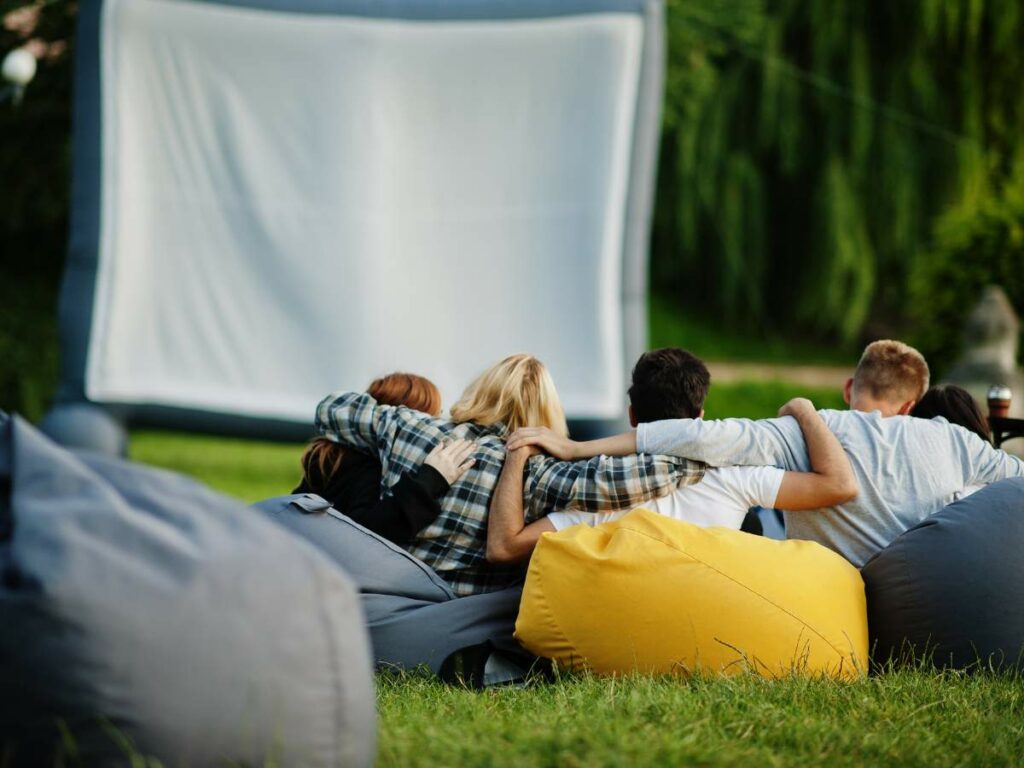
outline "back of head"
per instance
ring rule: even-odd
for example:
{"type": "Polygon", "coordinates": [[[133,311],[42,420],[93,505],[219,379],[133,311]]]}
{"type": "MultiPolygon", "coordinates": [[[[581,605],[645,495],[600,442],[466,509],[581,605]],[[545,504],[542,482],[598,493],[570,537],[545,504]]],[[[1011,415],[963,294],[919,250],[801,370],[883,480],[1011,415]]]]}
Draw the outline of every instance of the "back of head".
{"type": "Polygon", "coordinates": [[[929,419],[940,415],[951,423],[959,425],[973,432],[987,442],[991,442],[991,435],[987,421],[974,397],[964,388],[954,385],[937,385],[929,389],[910,412],[912,416],[929,419]]]}
{"type": "Polygon", "coordinates": [[[927,363],[921,353],[903,342],[891,340],[880,340],[867,345],[853,376],[853,391],[855,395],[869,395],[873,400],[896,404],[919,400],[928,388],[930,374],[927,363]]]}
{"type": "MultiPolygon", "coordinates": [[[[404,406],[437,417],[441,411],[442,401],[440,392],[434,383],[424,377],[407,373],[393,373],[374,380],[366,390],[381,405],[404,406]]],[[[322,436],[310,441],[301,458],[303,470],[303,482],[295,492],[312,492],[325,495],[334,477],[341,468],[345,455],[345,448],[322,436]]]]}
{"type": "Polygon", "coordinates": [[[663,348],[644,353],[638,360],[632,372],[632,381],[628,392],[635,420],[642,423],[674,418],[696,418],[701,414],[710,384],[710,373],[702,361],[690,353],[678,348],[663,348]]]}
{"type": "Polygon", "coordinates": [[[471,383],[450,410],[453,421],[461,423],[471,422],[485,426],[504,424],[510,432],[523,427],[547,427],[564,436],[568,436],[568,429],[563,409],[553,382],[545,366],[531,355],[517,354],[506,358],[487,370],[471,383]]]}
{"type": "Polygon", "coordinates": [[[435,417],[440,415],[442,403],[441,393],[434,383],[424,377],[407,373],[393,373],[373,381],[367,389],[367,393],[371,395],[380,405],[403,406],[435,417]]]}

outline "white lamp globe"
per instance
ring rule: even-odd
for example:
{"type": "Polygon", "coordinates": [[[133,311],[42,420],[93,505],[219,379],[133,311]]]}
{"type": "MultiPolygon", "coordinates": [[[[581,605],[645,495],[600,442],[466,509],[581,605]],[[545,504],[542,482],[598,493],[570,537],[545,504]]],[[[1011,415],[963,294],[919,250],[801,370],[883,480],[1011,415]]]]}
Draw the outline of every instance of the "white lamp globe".
{"type": "Polygon", "coordinates": [[[3,60],[2,69],[3,78],[17,87],[24,87],[32,80],[36,72],[37,66],[35,57],[28,51],[23,48],[11,50],[3,60]]]}

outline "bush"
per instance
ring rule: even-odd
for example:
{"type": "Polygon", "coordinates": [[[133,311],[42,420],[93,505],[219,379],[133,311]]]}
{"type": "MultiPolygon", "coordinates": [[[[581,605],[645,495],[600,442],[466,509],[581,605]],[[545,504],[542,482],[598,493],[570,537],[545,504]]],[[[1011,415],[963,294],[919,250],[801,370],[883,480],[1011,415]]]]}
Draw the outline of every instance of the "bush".
{"type": "Polygon", "coordinates": [[[66,245],[69,187],[71,78],[74,23],[77,5],[69,2],[30,3],[19,0],[0,0],[0,55],[26,44],[40,57],[38,71],[19,106],[0,104],[0,178],[2,182],[0,225],[0,409],[19,412],[29,418],[39,419],[51,399],[57,380],[57,342],[56,319],[57,294],[66,245]]]}
{"type": "Polygon", "coordinates": [[[916,265],[911,278],[911,313],[916,344],[939,374],[953,362],[964,345],[960,330],[987,285],[996,284],[1004,289],[1018,313],[1024,312],[1024,173],[1018,173],[1012,183],[1005,187],[999,195],[987,198],[971,208],[953,210],[938,220],[935,230],[934,246],[916,265]]]}

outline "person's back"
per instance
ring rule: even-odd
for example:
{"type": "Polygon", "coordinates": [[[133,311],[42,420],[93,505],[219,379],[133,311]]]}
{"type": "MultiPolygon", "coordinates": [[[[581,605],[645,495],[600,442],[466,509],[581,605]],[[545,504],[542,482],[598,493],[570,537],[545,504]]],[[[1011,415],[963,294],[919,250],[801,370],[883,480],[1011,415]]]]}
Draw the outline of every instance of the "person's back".
{"type": "MultiPolygon", "coordinates": [[[[666,495],[646,502],[641,506],[663,516],[704,527],[741,528],[750,507],[788,506],[802,511],[853,498],[857,491],[850,465],[841,446],[809,401],[798,397],[780,407],[780,414],[792,415],[806,439],[810,472],[788,472],[773,466],[749,466],[708,468],[699,483],[679,487],[666,495]]],[[[522,494],[519,487],[526,456],[553,441],[556,446],[571,443],[562,435],[535,428],[518,431],[520,440],[529,432],[541,438],[538,448],[509,446],[509,453],[489,516],[487,548],[487,560],[496,563],[518,562],[529,557],[543,534],[578,524],[597,525],[617,519],[634,510],[629,507],[610,512],[555,511],[540,520],[531,521],[524,515],[522,494]]],[[[711,376],[702,361],[683,349],[663,348],[643,353],[634,367],[629,391],[631,424],[672,419],[701,419],[711,376]]],[[[599,450],[587,455],[599,455],[605,451],[599,450]]]]}
{"type": "MultiPolygon", "coordinates": [[[[770,507],[775,503],[784,472],[774,467],[760,467],[738,466],[707,469],[700,483],[677,487],[672,493],[645,502],[636,509],[647,509],[663,516],[704,527],[725,527],[739,531],[750,508],[759,506],[770,507]]],[[[547,516],[556,530],[583,523],[594,526],[619,519],[635,509],[624,509],[606,513],[568,512],[553,512],[547,516]]]]}
{"type": "MultiPolygon", "coordinates": [[[[407,546],[409,552],[434,568],[460,596],[499,589],[521,573],[520,569],[490,565],[485,558],[488,505],[505,461],[505,436],[508,430],[535,423],[566,433],[565,421],[550,378],[540,362],[528,356],[518,355],[507,358],[481,376],[450,410],[455,421],[433,418],[407,408],[382,406],[365,393],[346,392],[329,395],[318,405],[315,422],[319,432],[331,440],[376,456],[381,461],[383,486],[391,488],[402,475],[419,468],[430,450],[444,438],[461,438],[475,442],[474,463],[440,500],[441,514],[407,546]]],[[[697,482],[703,474],[703,465],[668,457],[636,456],[617,459],[602,457],[584,462],[563,462],[538,456],[531,461],[523,488],[531,521],[556,508],[585,509],[596,513],[633,504],[669,491],[678,484],[697,482]]]]}
{"type": "MultiPolygon", "coordinates": [[[[813,540],[825,544],[859,566],[910,527],[946,506],[969,485],[990,483],[1008,476],[1024,476],[1024,462],[991,447],[970,431],[939,418],[928,420],[905,416],[928,386],[927,368],[919,354],[903,345],[876,342],[870,345],[845,393],[854,410],[819,412],[848,455],[861,492],[851,501],[828,509],[786,513],[787,537],[813,540]]],[[[658,452],[701,460],[713,466],[771,464],[788,470],[807,471],[810,465],[801,431],[792,418],[752,421],[738,418],[716,421],[683,420],[639,425],[636,437],[636,449],[641,452],[658,452]]]]}

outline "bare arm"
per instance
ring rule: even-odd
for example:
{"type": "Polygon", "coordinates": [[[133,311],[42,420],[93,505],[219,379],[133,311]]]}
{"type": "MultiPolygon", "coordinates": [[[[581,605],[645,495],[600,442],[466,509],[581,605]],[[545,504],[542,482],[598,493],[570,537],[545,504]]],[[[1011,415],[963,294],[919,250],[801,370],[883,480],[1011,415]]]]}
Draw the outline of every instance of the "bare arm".
{"type": "Polygon", "coordinates": [[[508,451],[498,484],[493,494],[488,519],[486,558],[489,563],[512,563],[527,559],[531,554],[542,533],[554,530],[554,526],[545,517],[528,525],[525,524],[523,501],[523,477],[527,459],[536,453],[536,449],[523,448],[515,451],[508,451]]]}
{"type": "Polygon", "coordinates": [[[601,439],[579,442],[562,437],[551,430],[543,427],[517,429],[508,442],[508,450],[517,450],[526,446],[535,446],[555,457],[565,461],[573,461],[601,455],[614,456],[625,456],[637,453],[636,433],[632,431],[601,439]]]}
{"type": "Polygon", "coordinates": [[[782,406],[778,416],[793,416],[797,421],[804,436],[811,465],[811,472],[797,472],[789,471],[784,474],[776,499],[775,506],[786,510],[795,511],[828,507],[848,501],[857,495],[859,489],[848,458],[840,443],[827,426],[810,401],[803,398],[797,398],[782,406]]]}

